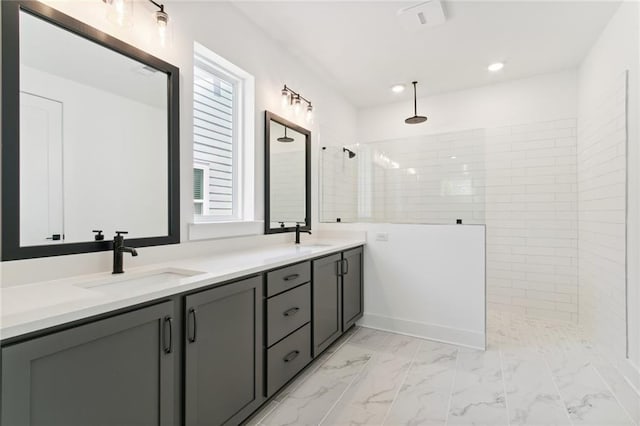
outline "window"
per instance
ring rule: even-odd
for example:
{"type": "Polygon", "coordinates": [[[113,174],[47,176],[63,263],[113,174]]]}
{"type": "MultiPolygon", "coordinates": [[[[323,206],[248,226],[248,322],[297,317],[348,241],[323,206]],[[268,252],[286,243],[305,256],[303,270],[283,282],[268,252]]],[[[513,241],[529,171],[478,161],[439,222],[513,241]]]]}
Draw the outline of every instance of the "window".
{"type": "Polygon", "coordinates": [[[193,179],[194,179],[193,194],[194,210],[196,215],[202,216],[209,208],[208,197],[204,197],[205,191],[205,182],[209,182],[209,166],[206,164],[201,164],[195,163],[193,170],[194,174],[193,179]]]}
{"type": "Polygon", "coordinates": [[[253,146],[254,84],[252,76],[204,47],[196,44],[194,50],[193,99],[193,175],[194,180],[193,193],[194,210],[196,222],[234,221],[253,220],[253,146]]]}

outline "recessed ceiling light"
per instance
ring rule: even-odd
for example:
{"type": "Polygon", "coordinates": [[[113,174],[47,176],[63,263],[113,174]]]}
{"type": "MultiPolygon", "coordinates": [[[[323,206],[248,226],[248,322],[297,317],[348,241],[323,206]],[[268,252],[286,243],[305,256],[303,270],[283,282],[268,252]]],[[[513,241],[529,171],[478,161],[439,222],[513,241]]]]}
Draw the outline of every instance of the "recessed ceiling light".
{"type": "Polygon", "coordinates": [[[488,70],[492,72],[495,72],[500,70],[504,67],[504,63],[500,62],[495,62],[497,63],[492,63],[492,64],[488,66],[488,70]]]}
{"type": "Polygon", "coordinates": [[[400,93],[404,91],[405,90],[405,86],[402,84],[397,84],[391,87],[392,92],[396,93],[400,93]]]}

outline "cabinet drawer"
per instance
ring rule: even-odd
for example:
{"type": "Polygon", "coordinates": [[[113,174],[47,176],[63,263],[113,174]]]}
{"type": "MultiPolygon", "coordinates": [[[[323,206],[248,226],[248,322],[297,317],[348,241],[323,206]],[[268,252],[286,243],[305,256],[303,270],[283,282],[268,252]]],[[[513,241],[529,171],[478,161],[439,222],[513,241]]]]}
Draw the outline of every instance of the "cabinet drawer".
{"type": "Polygon", "coordinates": [[[297,331],[268,350],[267,355],[267,397],[271,396],[311,361],[311,341],[310,324],[308,324],[297,331]]]}
{"type": "Polygon", "coordinates": [[[271,346],[279,340],[300,327],[310,321],[311,315],[311,289],[310,284],[305,284],[267,300],[267,346],[271,346]]]}
{"type": "Polygon", "coordinates": [[[302,284],[310,281],[311,277],[311,267],[310,262],[304,262],[267,273],[267,297],[270,297],[302,284]]]}

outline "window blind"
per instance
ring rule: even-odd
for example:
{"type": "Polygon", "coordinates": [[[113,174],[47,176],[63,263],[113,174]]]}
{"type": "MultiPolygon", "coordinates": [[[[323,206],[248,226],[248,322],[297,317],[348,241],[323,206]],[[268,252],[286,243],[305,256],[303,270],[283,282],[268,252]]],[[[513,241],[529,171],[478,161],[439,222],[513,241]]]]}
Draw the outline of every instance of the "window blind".
{"type": "Polygon", "coordinates": [[[194,72],[194,160],[207,164],[209,168],[209,182],[205,184],[205,193],[209,201],[209,211],[202,213],[217,216],[232,216],[234,212],[234,181],[235,177],[234,164],[234,121],[234,84],[231,80],[227,80],[212,72],[203,65],[196,61],[194,72]]]}

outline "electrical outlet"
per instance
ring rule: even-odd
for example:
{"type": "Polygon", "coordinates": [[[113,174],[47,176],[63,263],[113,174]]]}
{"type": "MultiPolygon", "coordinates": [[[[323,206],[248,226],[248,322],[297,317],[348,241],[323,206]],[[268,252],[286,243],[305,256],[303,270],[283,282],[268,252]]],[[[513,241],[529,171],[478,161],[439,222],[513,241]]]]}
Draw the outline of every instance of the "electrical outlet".
{"type": "Polygon", "coordinates": [[[376,241],[384,241],[384,242],[388,241],[389,237],[388,233],[376,233],[376,241]]]}

